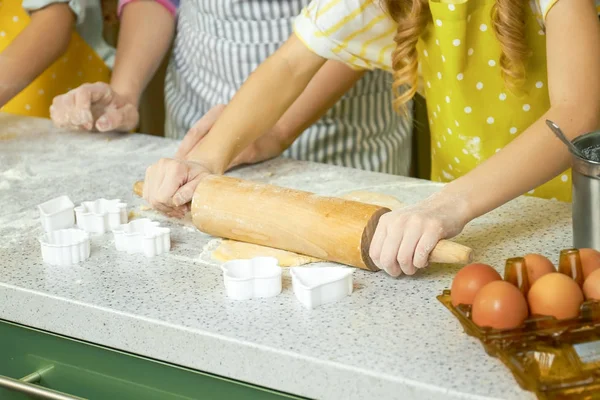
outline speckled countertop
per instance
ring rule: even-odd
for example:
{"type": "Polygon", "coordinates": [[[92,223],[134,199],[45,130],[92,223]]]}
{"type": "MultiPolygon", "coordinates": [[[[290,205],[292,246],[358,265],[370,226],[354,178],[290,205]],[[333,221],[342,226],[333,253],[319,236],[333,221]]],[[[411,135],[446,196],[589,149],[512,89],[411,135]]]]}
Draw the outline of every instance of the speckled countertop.
{"type": "MultiPolygon", "coordinates": [[[[47,121],[0,115],[0,318],[80,339],[290,393],[319,399],[533,399],[533,395],[520,389],[507,369],[498,361],[487,356],[480,343],[464,334],[458,322],[434,297],[449,286],[458,267],[433,266],[416,277],[393,279],[382,273],[355,272],[356,292],[341,302],[310,311],[304,309],[292,294],[289,273],[284,271],[284,292],[276,298],[236,302],[225,297],[219,265],[211,260],[205,245],[213,240],[186,223],[165,219],[150,211],[140,211],[143,202],[132,194],[132,183],[144,176],[145,167],[161,156],[170,156],[176,151],[176,142],[144,135],[88,134],[65,133],[53,129],[47,121]],[[54,267],[43,264],[37,239],[42,233],[36,204],[65,193],[76,203],[101,197],[122,199],[136,215],[160,219],[163,225],[172,228],[172,252],[152,259],[116,252],[111,234],[92,238],[92,258],[77,266],[54,267]]],[[[477,260],[491,263],[501,270],[505,257],[538,251],[557,260],[557,249],[571,246],[570,207],[566,204],[530,198],[521,198],[471,224],[457,240],[476,249],[477,260]]],[[[414,202],[439,189],[439,185],[418,180],[280,159],[234,173],[239,177],[331,195],[353,190],[369,190],[394,195],[407,204],[414,202]]]]}

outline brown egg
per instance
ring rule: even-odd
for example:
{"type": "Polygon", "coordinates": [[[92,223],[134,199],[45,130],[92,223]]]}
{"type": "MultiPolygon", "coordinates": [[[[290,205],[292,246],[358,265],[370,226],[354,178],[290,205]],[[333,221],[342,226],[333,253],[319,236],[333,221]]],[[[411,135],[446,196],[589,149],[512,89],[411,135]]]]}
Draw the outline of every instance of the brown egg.
{"type": "Polygon", "coordinates": [[[584,300],[582,291],[577,283],[570,277],[561,273],[555,272],[543,276],[536,281],[532,286],[528,294],[528,298],[531,314],[550,316],[554,316],[558,319],[568,319],[578,316],[580,307],[584,300]]]}
{"type": "Polygon", "coordinates": [[[508,282],[502,281],[494,281],[483,287],[477,294],[474,300],[472,308],[472,319],[479,327],[489,327],[497,329],[510,329],[518,327],[524,322],[528,315],[528,310],[527,303],[524,296],[518,288],[508,282]]]}
{"type": "Polygon", "coordinates": [[[462,268],[456,275],[452,283],[451,290],[451,299],[454,306],[461,304],[471,305],[478,291],[484,286],[490,282],[503,279],[495,269],[488,265],[479,263],[473,263],[462,268]]]}
{"type": "Polygon", "coordinates": [[[529,282],[530,286],[538,279],[542,276],[549,273],[556,272],[555,267],[549,259],[542,255],[538,254],[529,254],[524,257],[526,263],[529,282]]]}
{"type": "Polygon", "coordinates": [[[584,281],[593,271],[600,269],[600,252],[594,249],[585,248],[579,250],[582,265],[584,281]]]}
{"type": "Polygon", "coordinates": [[[600,300],[600,270],[595,270],[588,276],[584,283],[583,287],[583,291],[586,299],[591,300],[600,300]]]}

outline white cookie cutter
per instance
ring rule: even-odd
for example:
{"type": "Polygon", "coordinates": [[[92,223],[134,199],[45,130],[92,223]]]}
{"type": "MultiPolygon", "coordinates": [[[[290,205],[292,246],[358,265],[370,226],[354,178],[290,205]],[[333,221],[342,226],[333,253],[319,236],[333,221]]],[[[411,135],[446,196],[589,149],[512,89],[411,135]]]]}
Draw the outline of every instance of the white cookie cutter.
{"type": "Polygon", "coordinates": [[[146,218],[142,218],[119,226],[113,229],[116,247],[118,251],[126,251],[130,254],[137,253],[142,253],[149,258],[170,251],[171,244],[170,241],[170,228],[159,227],[159,223],[146,218]]]}
{"type": "Polygon", "coordinates": [[[88,232],[78,229],[71,228],[67,229],[56,230],[45,234],[39,239],[41,246],[42,257],[45,262],[52,265],[69,265],[76,264],[89,258],[90,254],[90,240],[88,232]]]}
{"type": "Polygon", "coordinates": [[[71,227],[75,224],[74,211],[74,204],[66,194],[38,205],[42,226],[46,232],[48,232],[71,227]]]}
{"type": "Polygon", "coordinates": [[[277,259],[272,257],[257,257],[251,259],[235,260],[229,261],[222,265],[224,281],[227,296],[236,300],[247,300],[253,298],[263,298],[276,296],[281,293],[282,287],[282,270],[278,265],[277,259]]]}
{"type": "Polygon", "coordinates": [[[109,230],[114,229],[123,224],[127,224],[127,213],[126,208],[127,204],[122,202],[118,199],[109,200],[103,198],[93,201],[86,201],[74,209],[76,215],[77,227],[91,233],[98,233],[103,234],[109,230]]]}
{"type": "Polygon", "coordinates": [[[292,280],[292,284],[295,295],[302,305],[310,309],[326,304],[338,301],[352,293],[353,289],[353,277],[354,269],[342,267],[326,267],[304,268],[295,267],[290,269],[292,280]]]}

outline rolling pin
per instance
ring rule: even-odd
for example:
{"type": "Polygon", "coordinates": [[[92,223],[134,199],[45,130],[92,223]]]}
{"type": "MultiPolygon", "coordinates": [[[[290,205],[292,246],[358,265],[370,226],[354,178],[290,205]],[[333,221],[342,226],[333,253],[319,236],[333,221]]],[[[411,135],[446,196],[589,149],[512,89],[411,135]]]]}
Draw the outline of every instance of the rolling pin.
{"type": "MultiPolygon", "coordinates": [[[[371,240],[380,217],[391,210],[384,207],[332,197],[323,197],[312,193],[222,176],[211,176],[204,179],[198,184],[192,202],[192,219],[195,226],[201,231],[211,235],[290,251],[371,271],[379,270],[368,255],[371,240]]],[[[472,261],[472,249],[450,241],[441,240],[430,254],[429,262],[466,264],[472,261]]],[[[134,191],[141,194],[139,181],[134,187],[134,191]]]]}

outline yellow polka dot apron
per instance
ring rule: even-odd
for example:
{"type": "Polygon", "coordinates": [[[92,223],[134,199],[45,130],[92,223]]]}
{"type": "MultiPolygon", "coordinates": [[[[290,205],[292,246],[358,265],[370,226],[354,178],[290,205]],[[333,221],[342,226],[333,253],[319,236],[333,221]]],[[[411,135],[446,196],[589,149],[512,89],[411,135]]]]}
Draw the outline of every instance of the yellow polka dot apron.
{"type": "MultiPolygon", "coordinates": [[[[48,118],[50,106],[54,97],[61,94],[86,82],[109,81],[110,70],[87,43],[74,31],[70,43],[66,52],[27,87],[0,109],[3,112],[21,115],[48,118]]],[[[21,7],[21,0],[0,0],[0,53],[4,50],[17,35],[29,24],[30,18],[26,11],[21,7]]]]}
{"type": "MultiPolygon", "coordinates": [[[[437,0],[429,0],[433,21],[419,42],[418,48],[427,103],[431,134],[432,156],[432,180],[448,182],[465,174],[500,150],[545,113],[550,107],[547,83],[545,36],[543,28],[533,11],[527,6],[527,34],[528,45],[532,53],[527,66],[527,81],[516,95],[508,90],[502,77],[499,62],[501,51],[492,26],[491,11],[495,0],[468,0],[459,4],[451,4],[437,0]]],[[[530,192],[533,196],[571,201],[570,170],[530,192]]]]}

